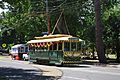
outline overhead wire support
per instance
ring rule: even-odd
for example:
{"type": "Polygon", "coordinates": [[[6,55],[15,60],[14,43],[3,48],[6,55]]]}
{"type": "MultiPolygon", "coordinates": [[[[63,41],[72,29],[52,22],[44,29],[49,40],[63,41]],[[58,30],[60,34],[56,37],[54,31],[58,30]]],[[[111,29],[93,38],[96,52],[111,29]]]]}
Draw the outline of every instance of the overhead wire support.
{"type": "MultiPolygon", "coordinates": [[[[64,11],[65,10],[63,10],[60,15],[56,23],[52,32],[52,34],[53,34],[61,18],[64,11]]],[[[61,31],[59,30],[58,30],[59,32],[61,31]]]]}
{"type": "Polygon", "coordinates": [[[70,34],[67,24],[65,16],[64,15],[65,25],[68,33],[70,36],[70,34]]]}

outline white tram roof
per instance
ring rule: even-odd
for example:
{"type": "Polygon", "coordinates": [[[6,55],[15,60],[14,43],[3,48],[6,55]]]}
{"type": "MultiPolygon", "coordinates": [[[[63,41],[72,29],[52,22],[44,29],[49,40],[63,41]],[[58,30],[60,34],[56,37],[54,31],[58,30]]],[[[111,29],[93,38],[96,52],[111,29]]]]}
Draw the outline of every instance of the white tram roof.
{"type": "Polygon", "coordinates": [[[61,34],[53,34],[55,35],[50,34],[49,35],[45,35],[42,37],[34,37],[37,39],[43,39],[52,38],[65,37],[73,37],[71,35],[61,34]]]}
{"type": "Polygon", "coordinates": [[[26,46],[26,44],[18,44],[13,46],[10,48],[15,48],[22,47],[26,46]]]}
{"type": "Polygon", "coordinates": [[[69,35],[67,36],[56,37],[52,38],[54,37],[50,38],[45,38],[47,39],[43,38],[35,40],[31,40],[27,42],[28,44],[31,43],[37,43],[48,42],[52,42],[65,41],[70,41],[68,40],[77,41],[83,41],[83,40],[77,37],[73,37],[69,35]]]}

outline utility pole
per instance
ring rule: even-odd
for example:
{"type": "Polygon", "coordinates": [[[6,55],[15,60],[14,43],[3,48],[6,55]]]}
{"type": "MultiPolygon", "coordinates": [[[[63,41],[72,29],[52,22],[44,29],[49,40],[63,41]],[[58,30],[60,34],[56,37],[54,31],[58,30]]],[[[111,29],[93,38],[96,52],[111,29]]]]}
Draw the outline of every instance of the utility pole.
{"type": "Polygon", "coordinates": [[[48,0],[46,0],[46,10],[47,22],[48,34],[50,34],[50,20],[49,11],[48,4],[48,0]]]}

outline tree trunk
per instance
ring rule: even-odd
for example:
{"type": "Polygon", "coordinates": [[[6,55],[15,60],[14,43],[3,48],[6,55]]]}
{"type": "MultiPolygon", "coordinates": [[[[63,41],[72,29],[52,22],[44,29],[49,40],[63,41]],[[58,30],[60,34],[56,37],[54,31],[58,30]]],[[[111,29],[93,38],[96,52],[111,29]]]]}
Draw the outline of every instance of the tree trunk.
{"type": "Polygon", "coordinates": [[[105,55],[104,46],[102,38],[102,29],[103,31],[102,27],[101,16],[101,9],[100,0],[95,0],[94,4],[95,8],[95,14],[96,28],[96,47],[98,58],[100,63],[106,63],[106,59],[105,55]]]}
{"type": "Polygon", "coordinates": [[[119,41],[120,43],[119,38],[119,36],[116,42],[116,48],[117,58],[117,62],[120,62],[120,48],[119,50],[120,46],[119,41]]]}

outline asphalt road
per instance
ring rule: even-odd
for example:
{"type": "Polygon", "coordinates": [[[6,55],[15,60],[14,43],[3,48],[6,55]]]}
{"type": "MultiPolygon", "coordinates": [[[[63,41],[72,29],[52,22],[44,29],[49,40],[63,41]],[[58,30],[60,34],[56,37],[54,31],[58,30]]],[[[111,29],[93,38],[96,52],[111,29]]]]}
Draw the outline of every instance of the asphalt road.
{"type": "Polygon", "coordinates": [[[63,77],[59,80],[120,80],[120,68],[102,66],[87,65],[81,65],[77,66],[73,66],[69,67],[71,66],[67,67],[69,66],[58,68],[62,70],[64,74],[63,73],[63,77]]]}
{"type": "Polygon", "coordinates": [[[0,80],[2,79],[5,80],[53,80],[53,77],[49,76],[44,76],[43,77],[42,72],[39,68],[35,67],[34,68],[31,64],[27,64],[29,63],[24,61],[11,60],[6,58],[2,59],[2,57],[0,57],[0,80]]]}
{"type": "Polygon", "coordinates": [[[56,80],[51,76],[53,75],[62,76],[60,80],[120,80],[120,65],[118,68],[117,65],[108,66],[100,65],[91,65],[83,64],[71,66],[70,65],[61,67],[53,66],[42,65],[38,65],[32,66],[35,64],[28,64],[28,62],[24,61],[11,60],[3,59],[0,58],[0,77],[4,77],[8,79],[9,80],[56,80]],[[44,73],[49,72],[46,74],[50,76],[43,75],[43,72],[40,70],[42,69],[46,72],[44,73]]]}

